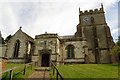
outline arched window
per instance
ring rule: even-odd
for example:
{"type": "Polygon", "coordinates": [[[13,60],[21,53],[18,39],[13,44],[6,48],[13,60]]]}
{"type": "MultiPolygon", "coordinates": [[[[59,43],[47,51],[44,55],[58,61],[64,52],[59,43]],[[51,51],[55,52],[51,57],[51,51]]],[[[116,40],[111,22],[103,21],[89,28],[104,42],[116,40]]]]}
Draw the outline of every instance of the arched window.
{"type": "Polygon", "coordinates": [[[18,57],[19,49],[20,45],[20,41],[18,40],[16,40],[14,48],[14,53],[13,57],[16,58],[18,57]]]}
{"type": "Polygon", "coordinates": [[[91,17],[91,23],[94,24],[95,22],[93,17],[91,17]]]}
{"type": "Polygon", "coordinates": [[[74,46],[70,44],[70,45],[67,46],[67,52],[68,58],[74,58],[74,46]]]}

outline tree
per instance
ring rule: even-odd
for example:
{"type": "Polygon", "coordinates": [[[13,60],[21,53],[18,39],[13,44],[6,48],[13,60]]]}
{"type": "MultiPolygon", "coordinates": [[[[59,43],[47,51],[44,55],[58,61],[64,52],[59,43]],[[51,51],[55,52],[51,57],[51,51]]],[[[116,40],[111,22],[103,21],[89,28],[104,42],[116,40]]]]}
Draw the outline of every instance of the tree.
{"type": "MultiPolygon", "coordinates": [[[[118,38],[118,41],[116,42],[114,47],[112,48],[111,53],[112,56],[110,57],[113,57],[114,56],[116,60],[119,60],[120,62],[120,35],[118,38]]],[[[113,58],[110,60],[112,61],[113,58]]]]}
{"type": "Polygon", "coordinates": [[[118,47],[117,52],[118,52],[119,60],[120,62],[120,37],[119,35],[118,39],[117,43],[116,43],[118,47]]]}
{"type": "Polygon", "coordinates": [[[119,54],[120,52],[120,46],[116,45],[115,45],[112,50],[112,53],[117,54],[119,54]]]}
{"type": "Polygon", "coordinates": [[[120,37],[119,35],[118,40],[116,44],[120,47],[120,37]]]}
{"type": "Polygon", "coordinates": [[[4,38],[2,37],[0,37],[0,44],[5,44],[4,38]]]}
{"type": "Polygon", "coordinates": [[[10,35],[6,37],[5,42],[8,42],[12,36],[10,35]]]}

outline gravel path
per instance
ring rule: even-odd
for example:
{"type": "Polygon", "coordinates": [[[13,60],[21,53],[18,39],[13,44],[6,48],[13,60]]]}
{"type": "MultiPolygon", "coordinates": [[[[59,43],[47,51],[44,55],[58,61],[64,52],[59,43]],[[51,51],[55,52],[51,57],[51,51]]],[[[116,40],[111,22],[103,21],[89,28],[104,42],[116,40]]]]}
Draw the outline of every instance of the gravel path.
{"type": "Polygon", "coordinates": [[[34,72],[32,72],[34,73],[29,76],[29,80],[50,80],[50,78],[49,71],[44,70],[40,71],[39,70],[34,72]]]}

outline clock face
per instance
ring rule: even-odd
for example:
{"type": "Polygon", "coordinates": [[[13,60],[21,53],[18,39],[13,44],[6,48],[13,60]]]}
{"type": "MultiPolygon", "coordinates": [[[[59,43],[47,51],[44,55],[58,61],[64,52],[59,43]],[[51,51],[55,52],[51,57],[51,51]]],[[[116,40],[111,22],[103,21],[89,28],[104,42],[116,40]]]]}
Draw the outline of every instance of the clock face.
{"type": "Polygon", "coordinates": [[[85,23],[85,24],[89,23],[90,20],[88,16],[85,16],[83,19],[83,20],[85,23]]]}

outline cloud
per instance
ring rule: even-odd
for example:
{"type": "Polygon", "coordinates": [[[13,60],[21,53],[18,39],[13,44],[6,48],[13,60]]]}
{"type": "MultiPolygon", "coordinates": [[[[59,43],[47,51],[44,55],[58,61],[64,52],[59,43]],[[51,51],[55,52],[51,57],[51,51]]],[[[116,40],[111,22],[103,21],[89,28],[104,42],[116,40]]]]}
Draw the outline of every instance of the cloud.
{"type": "Polygon", "coordinates": [[[0,28],[2,31],[4,35],[5,33],[5,35],[12,32],[16,27],[14,26],[17,26],[17,19],[18,21],[16,14],[15,16],[14,12],[11,7],[8,3],[4,3],[6,4],[1,4],[0,7],[0,11],[1,9],[0,14],[1,12],[0,17],[0,28]],[[3,10],[3,8],[4,8],[4,9],[3,10]]]}
{"type": "MultiPolygon", "coordinates": [[[[116,6],[118,0],[108,0],[110,1],[102,0],[91,0],[93,1],[87,0],[53,0],[55,1],[51,0],[23,0],[19,1],[15,0],[1,0],[0,3],[0,23],[0,28],[2,31],[3,36],[5,37],[10,34],[14,34],[19,28],[19,26],[21,26],[23,27],[23,31],[34,37],[35,35],[42,34],[47,31],[48,32],[54,33],[58,33],[60,35],[74,35],[74,34],[76,31],[76,26],[79,22],[79,14],[78,7],[79,9],[79,6],[82,11],[92,9],[98,8],[102,7],[99,5],[102,3],[104,4],[105,12],[110,14],[115,11],[110,11],[112,7],[116,6]],[[109,11],[111,12],[108,12],[109,11]]],[[[117,30],[114,29],[117,27],[115,27],[117,23],[116,22],[116,18],[113,18],[114,16],[108,15],[106,15],[107,19],[108,19],[107,21],[109,24],[113,35],[117,30]],[[112,17],[112,18],[111,20],[110,17],[112,17]]]]}

